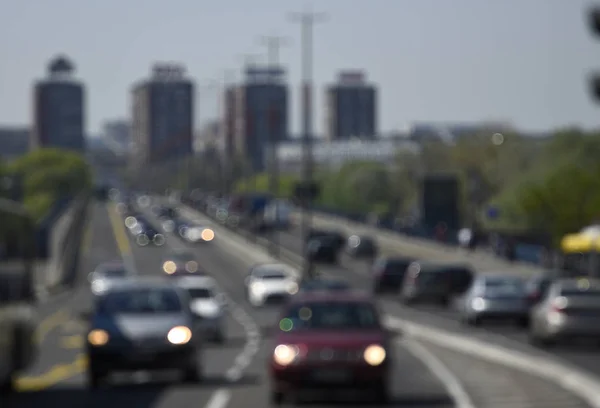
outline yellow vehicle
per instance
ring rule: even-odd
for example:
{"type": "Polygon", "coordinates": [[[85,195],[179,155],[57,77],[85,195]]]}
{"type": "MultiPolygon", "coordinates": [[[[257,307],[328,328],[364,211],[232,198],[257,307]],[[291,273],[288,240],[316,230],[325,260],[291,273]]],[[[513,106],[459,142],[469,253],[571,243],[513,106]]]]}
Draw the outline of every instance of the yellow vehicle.
{"type": "Polygon", "coordinates": [[[600,276],[600,225],[586,227],[577,233],[565,235],[561,242],[561,247],[563,259],[563,268],[579,275],[596,276],[600,276]]]}
{"type": "Polygon", "coordinates": [[[0,394],[13,390],[16,375],[30,366],[34,360],[36,353],[34,334],[37,322],[35,315],[36,311],[36,297],[33,279],[33,270],[35,255],[34,232],[33,222],[25,212],[16,204],[9,200],[0,199],[0,394]]]}

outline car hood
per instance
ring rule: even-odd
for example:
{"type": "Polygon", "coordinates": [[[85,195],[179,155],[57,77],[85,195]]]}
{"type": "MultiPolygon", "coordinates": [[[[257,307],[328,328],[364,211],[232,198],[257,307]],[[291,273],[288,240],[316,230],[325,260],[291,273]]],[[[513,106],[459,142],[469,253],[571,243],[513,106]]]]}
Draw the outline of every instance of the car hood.
{"type": "Polygon", "coordinates": [[[167,314],[159,315],[152,313],[147,314],[124,314],[107,317],[96,317],[93,322],[93,327],[97,329],[103,329],[114,335],[120,335],[131,339],[167,335],[170,330],[177,326],[189,326],[189,320],[180,314],[167,314]]]}
{"type": "Polygon", "coordinates": [[[277,344],[302,344],[311,347],[331,347],[350,348],[365,347],[374,344],[378,344],[382,345],[387,341],[386,334],[383,330],[374,330],[366,331],[360,330],[328,331],[308,330],[304,331],[300,330],[296,332],[280,334],[277,337],[277,344]]]}
{"type": "Polygon", "coordinates": [[[257,282],[258,287],[262,287],[262,293],[268,294],[277,293],[288,293],[289,289],[296,283],[291,280],[274,280],[272,281],[263,281],[257,282]]]}
{"type": "Polygon", "coordinates": [[[190,302],[190,307],[195,314],[209,318],[216,317],[220,315],[221,309],[219,304],[216,300],[212,299],[195,299],[190,302]]]}

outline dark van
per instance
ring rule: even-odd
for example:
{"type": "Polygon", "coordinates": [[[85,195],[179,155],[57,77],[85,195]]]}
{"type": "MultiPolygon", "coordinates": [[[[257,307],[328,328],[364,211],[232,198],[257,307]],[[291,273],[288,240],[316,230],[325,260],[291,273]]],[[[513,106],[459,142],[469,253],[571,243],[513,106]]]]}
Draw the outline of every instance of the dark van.
{"type": "Polygon", "coordinates": [[[400,296],[400,300],[406,304],[421,303],[431,303],[440,304],[445,306],[449,304],[451,299],[464,293],[470,286],[475,276],[475,272],[469,265],[426,263],[418,261],[412,263],[408,268],[404,280],[400,296]]]}
{"type": "Polygon", "coordinates": [[[414,261],[414,259],[403,257],[380,257],[373,265],[372,271],[373,285],[373,293],[396,292],[401,289],[407,269],[414,261]]]}

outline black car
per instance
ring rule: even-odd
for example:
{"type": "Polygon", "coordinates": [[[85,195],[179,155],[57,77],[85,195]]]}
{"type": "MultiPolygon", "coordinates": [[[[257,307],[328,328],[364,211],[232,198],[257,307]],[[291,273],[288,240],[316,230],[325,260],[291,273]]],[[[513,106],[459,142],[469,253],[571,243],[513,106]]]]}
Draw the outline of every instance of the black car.
{"type": "Polygon", "coordinates": [[[458,297],[462,296],[470,287],[475,277],[475,272],[469,265],[455,264],[432,263],[417,261],[411,264],[407,269],[401,289],[400,300],[406,304],[419,303],[433,303],[447,306],[458,297]]]}
{"type": "Polygon", "coordinates": [[[378,247],[376,242],[373,238],[366,236],[353,235],[348,238],[346,245],[346,251],[348,255],[357,258],[364,258],[371,259],[376,257],[378,253],[378,247]]]}
{"type": "Polygon", "coordinates": [[[306,292],[325,291],[344,291],[352,289],[351,285],[347,282],[342,280],[332,279],[325,279],[319,278],[305,281],[301,284],[300,288],[298,293],[306,292]]]}
{"type": "Polygon", "coordinates": [[[414,259],[403,257],[381,257],[374,263],[372,268],[373,290],[375,293],[396,292],[401,289],[407,269],[414,259]]]}
{"type": "Polygon", "coordinates": [[[339,250],[340,249],[338,244],[334,237],[328,236],[321,236],[310,240],[308,244],[306,257],[312,262],[321,262],[325,263],[336,264],[338,260],[339,250]]]}
{"type": "Polygon", "coordinates": [[[341,250],[345,246],[347,241],[346,236],[338,231],[332,230],[325,230],[311,229],[304,239],[309,242],[315,240],[328,239],[326,240],[331,241],[331,244],[335,246],[337,251],[341,250]]]}
{"type": "Polygon", "coordinates": [[[176,251],[166,255],[163,260],[162,269],[165,274],[176,277],[183,276],[203,275],[204,271],[200,267],[195,257],[192,253],[185,251],[176,251]]]}
{"type": "Polygon", "coordinates": [[[165,237],[150,225],[145,223],[140,222],[138,218],[137,228],[133,232],[135,235],[135,239],[136,243],[140,246],[147,246],[149,245],[160,246],[164,245],[165,241],[165,237]]]}

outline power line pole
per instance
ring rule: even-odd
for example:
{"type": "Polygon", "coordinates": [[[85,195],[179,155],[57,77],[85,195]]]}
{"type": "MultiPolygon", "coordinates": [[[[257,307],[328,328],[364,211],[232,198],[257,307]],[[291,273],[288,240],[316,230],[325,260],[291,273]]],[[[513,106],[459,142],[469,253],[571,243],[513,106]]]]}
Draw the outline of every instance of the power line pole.
{"type": "MultiPolygon", "coordinates": [[[[311,11],[295,12],[290,15],[292,21],[299,23],[301,27],[301,45],[302,107],[303,177],[304,185],[302,189],[305,193],[313,192],[313,156],[312,152],[313,124],[313,102],[312,98],[313,74],[313,30],[316,23],[324,21],[327,16],[322,13],[317,13],[311,11]]],[[[308,240],[306,239],[312,223],[311,209],[313,198],[310,194],[304,194],[303,201],[301,208],[301,233],[304,243],[304,254],[308,254],[308,240]]],[[[312,274],[312,266],[310,260],[305,256],[305,271],[308,275],[312,274]]]]}
{"type": "MultiPolygon", "coordinates": [[[[279,197],[279,167],[277,153],[279,142],[282,135],[278,133],[280,129],[279,125],[281,118],[277,106],[279,101],[270,100],[267,109],[268,130],[269,150],[269,181],[269,192],[274,196],[276,201],[279,197]]],[[[275,70],[279,68],[279,54],[280,48],[286,44],[286,38],[278,36],[266,36],[261,38],[261,42],[267,47],[267,60],[268,69],[275,70]]],[[[278,256],[279,252],[278,226],[276,224],[269,247],[270,251],[274,256],[278,256]]],[[[274,218],[275,225],[278,220],[278,204],[275,200],[274,214],[274,218]]]]}
{"type": "MultiPolygon", "coordinates": [[[[600,38],[600,6],[595,6],[588,11],[588,18],[590,29],[594,37],[600,38]]],[[[600,74],[596,72],[591,75],[590,82],[591,94],[595,102],[600,102],[600,74]]]]}
{"type": "Polygon", "coordinates": [[[223,70],[223,85],[221,106],[222,112],[222,133],[224,148],[223,160],[221,164],[222,171],[224,172],[224,192],[226,197],[230,196],[232,192],[232,176],[233,160],[235,160],[234,142],[235,126],[233,123],[235,119],[230,117],[231,104],[229,92],[234,85],[234,70],[223,70]]]}

